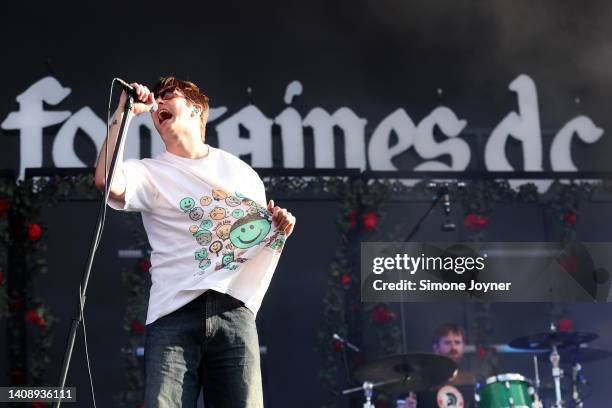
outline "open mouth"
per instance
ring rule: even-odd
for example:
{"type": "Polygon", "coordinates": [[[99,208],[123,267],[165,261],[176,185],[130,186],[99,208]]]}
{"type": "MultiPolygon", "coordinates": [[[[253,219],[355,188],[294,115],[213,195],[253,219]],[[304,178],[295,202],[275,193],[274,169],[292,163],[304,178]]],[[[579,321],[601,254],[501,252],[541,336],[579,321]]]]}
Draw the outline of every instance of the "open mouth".
{"type": "Polygon", "coordinates": [[[169,111],[162,109],[158,112],[158,116],[159,124],[161,125],[165,122],[171,119],[174,116],[169,111]]]}

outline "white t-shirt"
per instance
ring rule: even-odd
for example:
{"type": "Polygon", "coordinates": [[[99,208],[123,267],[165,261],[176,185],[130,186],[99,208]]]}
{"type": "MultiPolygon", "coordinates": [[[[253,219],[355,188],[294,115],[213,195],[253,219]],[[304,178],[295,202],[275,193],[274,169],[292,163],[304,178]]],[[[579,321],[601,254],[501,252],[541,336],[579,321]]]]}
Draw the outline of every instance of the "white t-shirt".
{"type": "Polygon", "coordinates": [[[208,156],[201,159],[191,159],[180,157],[166,151],[152,159],[127,160],[122,164],[126,180],[125,204],[110,198],[109,205],[114,209],[141,212],[144,226],[152,249],[150,274],[152,282],[146,325],[178,309],[209,289],[228,294],[243,302],[255,315],[258,311],[279,259],[285,240],[284,234],[276,229],[271,220],[271,213],[267,210],[264,185],[256,172],[240,159],[222,150],[211,147],[208,156]]]}

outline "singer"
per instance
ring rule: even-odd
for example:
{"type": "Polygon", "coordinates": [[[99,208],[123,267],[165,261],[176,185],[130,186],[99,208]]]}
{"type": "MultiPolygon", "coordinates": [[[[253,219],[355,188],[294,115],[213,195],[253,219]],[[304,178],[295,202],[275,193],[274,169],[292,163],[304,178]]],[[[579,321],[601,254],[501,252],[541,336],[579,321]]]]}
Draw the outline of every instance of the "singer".
{"type": "MultiPolygon", "coordinates": [[[[151,286],[147,313],[145,343],[145,406],[149,408],[194,407],[201,390],[206,408],[263,407],[258,338],[255,323],[255,317],[273,274],[286,239],[292,234],[296,220],[291,213],[269,201],[267,206],[263,182],[252,168],[235,156],[205,143],[205,127],[208,116],[208,99],[194,83],[165,76],[151,90],[138,83],[131,84],[136,99],[132,114],[138,115],[151,111],[153,122],[167,149],[155,158],[123,161],[122,148],[117,153],[117,167],[110,188],[109,204],[113,209],[140,212],[151,248],[151,286]]],[[[110,155],[114,151],[127,97],[125,92],[120,97],[119,106],[111,120],[109,134],[101,150],[96,167],[96,185],[101,191],[105,190],[106,144],[110,155]]]]}

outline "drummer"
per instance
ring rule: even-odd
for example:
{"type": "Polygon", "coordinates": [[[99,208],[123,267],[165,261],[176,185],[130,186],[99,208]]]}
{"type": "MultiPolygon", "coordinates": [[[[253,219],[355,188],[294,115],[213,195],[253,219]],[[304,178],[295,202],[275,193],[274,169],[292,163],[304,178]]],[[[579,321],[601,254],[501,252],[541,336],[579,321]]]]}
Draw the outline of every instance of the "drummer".
{"type": "Polygon", "coordinates": [[[432,342],[432,349],[434,353],[450,358],[459,366],[459,370],[456,376],[440,388],[430,391],[415,393],[401,394],[397,402],[397,408],[470,408],[475,406],[473,399],[474,387],[476,380],[474,375],[466,371],[461,370],[461,362],[463,358],[465,347],[466,338],[465,330],[462,326],[452,323],[445,323],[436,328],[433,333],[432,342]]]}

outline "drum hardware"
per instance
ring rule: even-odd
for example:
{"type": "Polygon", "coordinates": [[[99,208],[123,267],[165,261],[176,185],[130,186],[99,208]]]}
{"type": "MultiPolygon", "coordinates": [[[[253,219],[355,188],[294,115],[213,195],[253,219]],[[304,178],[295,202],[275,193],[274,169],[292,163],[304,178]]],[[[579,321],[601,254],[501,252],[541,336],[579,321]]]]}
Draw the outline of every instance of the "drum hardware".
{"type": "MultiPolygon", "coordinates": [[[[582,354],[590,361],[595,361],[610,357],[612,353],[605,350],[588,349],[586,344],[598,338],[596,333],[580,332],[558,332],[555,324],[551,324],[549,332],[516,338],[509,343],[510,347],[540,353],[548,353],[548,358],[551,364],[554,387],[554,401],[550,408],[565,408],[566,404],[562,397],[561,383],[564,373],[561,363],[572,362],[572,399],[574,408],[582,408],[584,404],[580,391],[580,384],[585,382],[582,373],[582,366],[579,362],[578,356],[582,354]]],[[[534,407],[542,408],[542,403],[539,399],[541,385],[539,375],[537,356],[534,356],[535,380],[535,395],[534,407]]]]}
{"type": "Polygon", "coordinates": [[[584,405],[580,393],[580,388],[579,386],[584,380],[581,373],[582,369],[582,365],[576,361],[575,361],[572,368],[572,400],[573,398],[575,408],[582,408],[584,405]]]}
{"type": "Polygon", "coordinates": [[[373,389],[396,383],[403,381],[403,378],[396,379],[374,383],[368,381],[364,381],[361,386],[349,389],[343,390],[341,394],[346,395],[356,392],[363,391],[364,395],[365,401],[362,407],[365,408],[374,408],[374,403],[373,405],[371,401],[373,394],[373,389]]]}
{"type": "Polygon", "coordinates": [[[371,401],[374,388],[381,388],[390,393],[399,393],[407,391],[424,391],[441,384],[447,381],[457,373],[457,365],[453,360],[447,357],[431,353],[406,353],[408,354],[393,355],[366,363],[355,372],[355,378],[362,382],[362,386],[342,391],[344,395],[355,392],[363,391],[365,401],[362,408],[375,408],[371,401]]]}
{"type": "Polygon", "coordinates": [[[560,367],[560,356],[557,347],[553,342],[552,346],[552,350],[550,356],[550,360],[552,367],[552,375],[554,383],[555,389],[555,401],[551,408],[561,408],[565,405],[562,399],[561,388],[561,379],[563,375],[563,371],[560,367]]]}
{"type": "Polygon", "coordinates": [[[533,356],[534,366],[534,376],[535,380],[534,385],[534,395],[533,408],[543,408],[543,403],[539,396],[540,392],[541,382],[539,374],[539,366],[538,359],[536,355],[533,356]]]}

